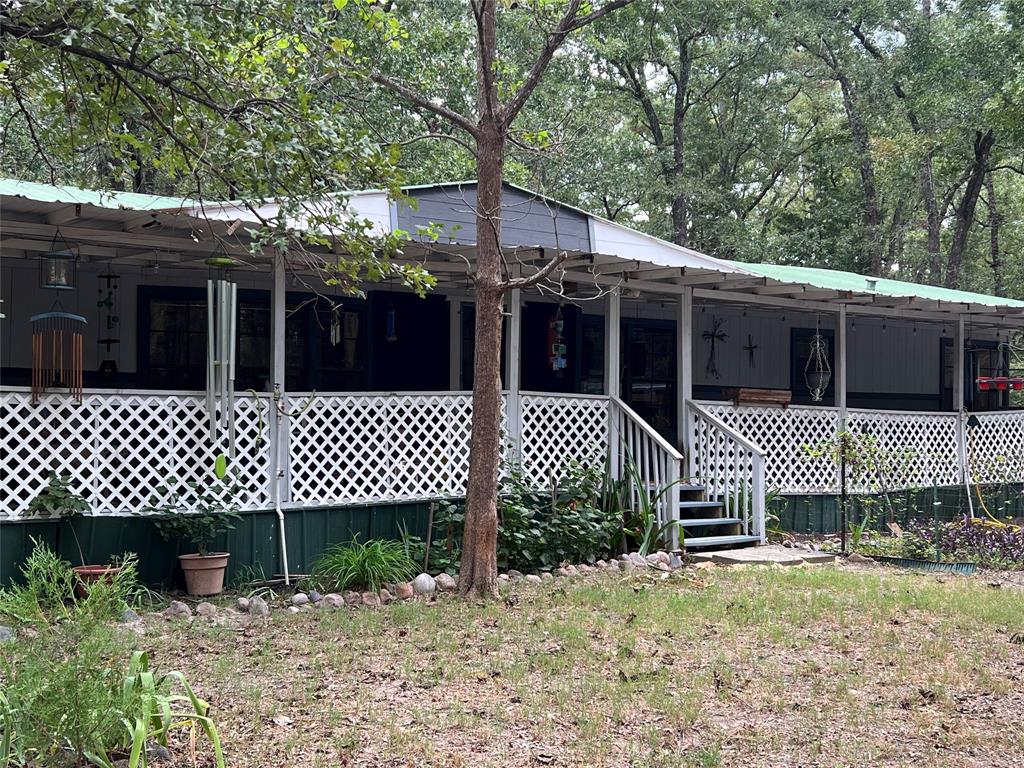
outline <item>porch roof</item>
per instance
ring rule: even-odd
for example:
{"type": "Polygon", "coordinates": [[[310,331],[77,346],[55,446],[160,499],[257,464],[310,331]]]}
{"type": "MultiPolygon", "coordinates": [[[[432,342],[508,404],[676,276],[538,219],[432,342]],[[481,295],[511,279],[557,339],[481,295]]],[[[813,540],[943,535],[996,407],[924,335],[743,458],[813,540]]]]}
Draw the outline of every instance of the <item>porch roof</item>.
{"type": "MultiPolygon", "coordinates": [[[[907,316],[945,321],[958,314],[979,315],[999,325],[1024,326],[1024,301],[819,268],[729,261],[710,256],[629,228],[522,187],[506,183],[506,209],[503,213],[503,243],[509,263],[518,263],[527,274],[545,261],[544,249],[565,251],[568,255],[559,277],[586,290],[618,289],[635,296],[677,294],[692,287],[695,298],[789,307],[811,311],[835,311],[840,304],[853,313],[907,316]]],[[[252,260],[244,224],[258,219],[242,202],[197,201],[185,198],[83,189],[0,178],[0,209],[5,253],[45,251],[58,227],[64,236],[78,243],[85,258],[134,262],[202,262],[216,247],[231,255],[252,260]]],[[[438,277],[439,285],[465,285],[465,259],[475,255],[475,181],[466,181],[409,187],[404,191],[420,205],[391,200],[381,189],[348,193],[353,214],[372,223],[372,230],[381,233],[404,229],[412,234],[403,258],[421,264],[438,277]],[[437,222],[451,229],[443,244],[417,235],[419,225],[437,222]]],[[[260,216],[273,218],[280,206],[270,199],[256,208],[260,216]]]]}

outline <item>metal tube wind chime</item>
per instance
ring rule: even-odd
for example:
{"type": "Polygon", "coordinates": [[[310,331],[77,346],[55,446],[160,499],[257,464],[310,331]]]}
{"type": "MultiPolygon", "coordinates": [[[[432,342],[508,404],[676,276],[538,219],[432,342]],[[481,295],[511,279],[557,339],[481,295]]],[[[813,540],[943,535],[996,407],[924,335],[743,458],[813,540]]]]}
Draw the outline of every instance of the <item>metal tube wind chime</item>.
{"type": "Polygon", "coordinates": [[[216,447],[222,447],[225,440],[228,455],[233,458],[235,451],[234,393],[237,284],[224,279],[209,279],[207,283],[208,315],[208,328],[206,394],[211,443],[216,447]]]}
{"type": "MultiPolygon", "coordinates": [[[[49,311],[30,316],[32,332],[32,369],[31,386],[32,404],[38,404],[40,397],[47,388],[54,386],[66,386],[77,403],[82,403],[84,362],[84,330],[88,322],[84,316],[65,311],[58,297],[49,311]]],[[[58,292],[75,290],[77,256],[57,230],[49,250],[40,257],[40,287],[58,292]],[[58,249],[57,240],[62,240],[63,247],[58,249]]]]}

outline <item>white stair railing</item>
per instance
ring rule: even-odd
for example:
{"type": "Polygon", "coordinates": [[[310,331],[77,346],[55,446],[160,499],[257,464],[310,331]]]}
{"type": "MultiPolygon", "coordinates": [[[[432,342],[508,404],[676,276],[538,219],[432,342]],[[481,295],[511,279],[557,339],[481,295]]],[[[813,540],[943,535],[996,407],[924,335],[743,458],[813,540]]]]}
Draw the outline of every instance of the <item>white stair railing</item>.
{"type": "Polygon", "coordinates": [[[741,522],[743,534],[757,536],[765,542],[765,456],[762,450],[701,406],[691,401],[687,401],[687,432],[690,438],[689,479],[705,486],[708,500],[722,502],[726,516],[738,518],[741,522]]]}
{"type": "MultiPolygon", "coordinates": [[[[613,477],[625,478],[628,466],[631,461],[643,486],[631,489],[633,505],[638,502],[636,495],[645,489],[652,497],[656,495],[655,504],[656,515],[659,526],[679,518],[678,489],[683,457],[669,442],[619,398],[611,396],[609,412],[609,451],[610,469],[613,477]]],[[[672,550],[678,548],[678,529],[674,525],[670,533],[672,550]]]]}

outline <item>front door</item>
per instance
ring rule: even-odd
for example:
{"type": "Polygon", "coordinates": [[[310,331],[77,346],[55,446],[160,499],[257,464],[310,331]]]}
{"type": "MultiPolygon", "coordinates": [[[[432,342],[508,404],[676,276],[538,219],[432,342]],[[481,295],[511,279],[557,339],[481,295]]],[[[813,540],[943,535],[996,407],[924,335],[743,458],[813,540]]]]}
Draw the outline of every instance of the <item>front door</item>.
{"type": "Polygon", "coordinates": [[[622,370],[622,396],[624,401],[642,418],[670,442],[676,444],[676,335],[673,323],[653,320],[631,319],[623,321],[622,370]]]}

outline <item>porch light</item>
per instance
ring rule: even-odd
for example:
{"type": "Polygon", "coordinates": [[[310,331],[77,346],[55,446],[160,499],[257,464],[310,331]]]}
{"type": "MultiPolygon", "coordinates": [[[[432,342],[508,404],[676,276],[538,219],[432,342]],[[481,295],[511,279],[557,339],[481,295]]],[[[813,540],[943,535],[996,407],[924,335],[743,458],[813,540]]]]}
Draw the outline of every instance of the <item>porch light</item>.
{"type": "Polygon", "coordinates": [[[66,290],[72,290],[76,287],[77,267],[78,256],[57,229],[54,235],[50,250],[41,255],[39,265],[40,285],[43,289],[66,290]]]}

